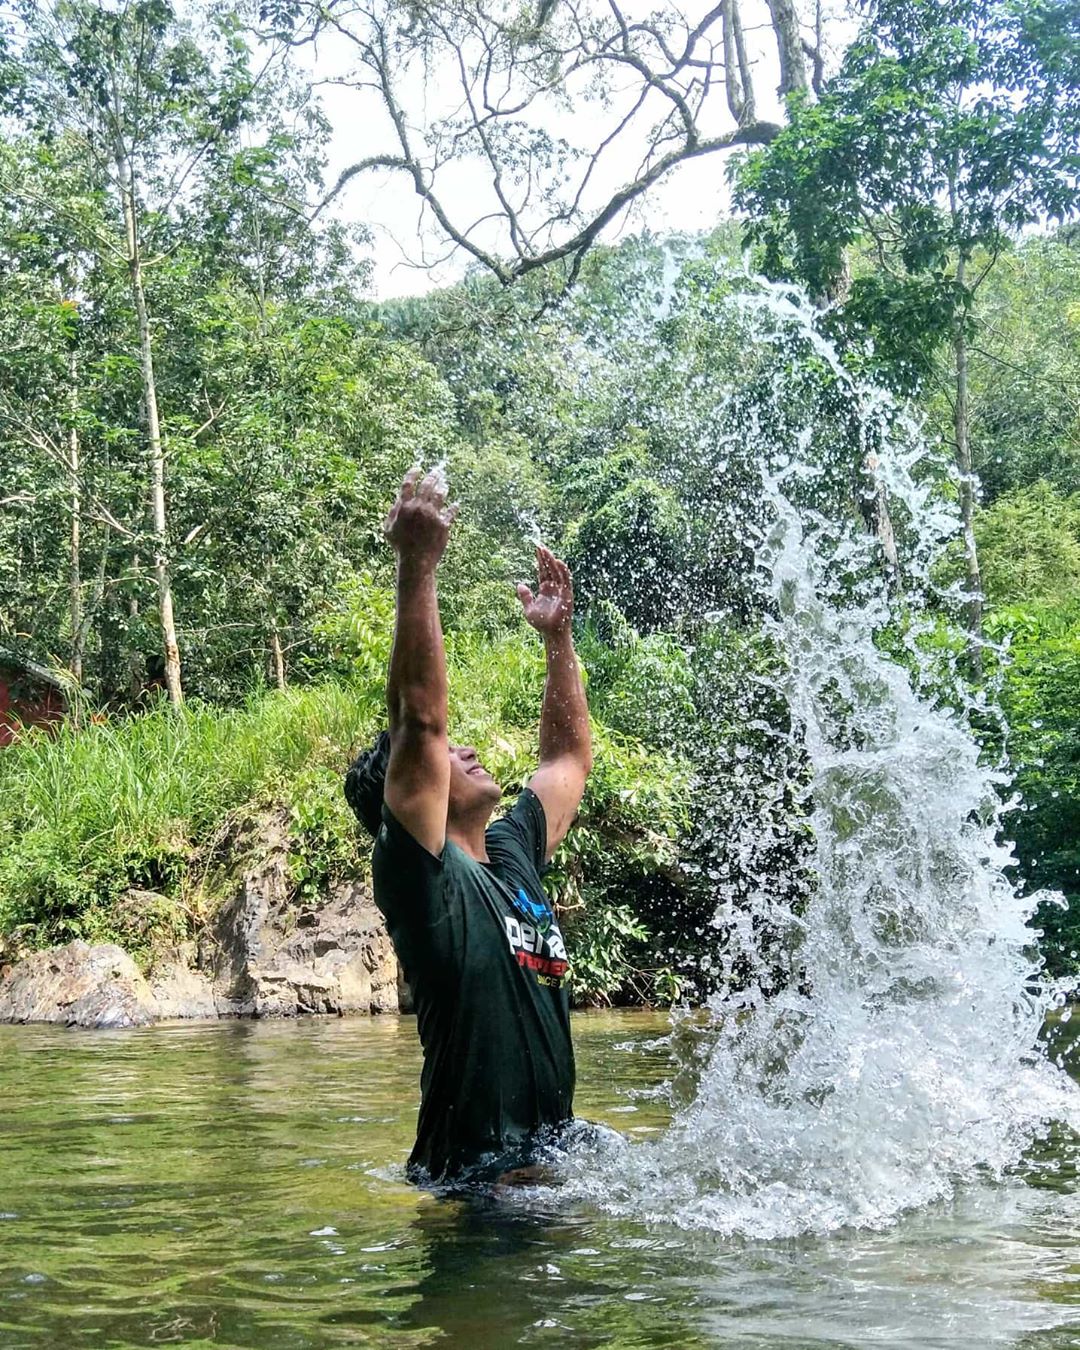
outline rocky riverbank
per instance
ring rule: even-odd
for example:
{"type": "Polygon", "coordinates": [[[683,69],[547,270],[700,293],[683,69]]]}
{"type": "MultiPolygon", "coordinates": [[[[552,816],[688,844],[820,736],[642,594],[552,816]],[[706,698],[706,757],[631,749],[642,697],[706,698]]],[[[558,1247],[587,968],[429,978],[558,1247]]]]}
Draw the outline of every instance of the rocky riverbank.
{"type": "MultiPolygon", "coordinates": [[[[76,942],[36,952],[0,971],[0,1022],[50,1022],[86,1027],[131,1027],[164,1020],[242,1016],[295,1016],[305,1014],[371,1014],[408,1008],[408,990],[401,980],[395,954],[366,882],[355,881],[334,885],[314,904],[297,903],[288,869],[288,828],[283,813],[259,821],[257,831],[248,830],[243,863],[237,865],[229,898],[198,932],[183,940],[153,947],[140,965],[120,944],[76,942]]],[[[135,892],[123,898],[135,928],[139,917],[165,901],[153,892],[135,892]]]]}

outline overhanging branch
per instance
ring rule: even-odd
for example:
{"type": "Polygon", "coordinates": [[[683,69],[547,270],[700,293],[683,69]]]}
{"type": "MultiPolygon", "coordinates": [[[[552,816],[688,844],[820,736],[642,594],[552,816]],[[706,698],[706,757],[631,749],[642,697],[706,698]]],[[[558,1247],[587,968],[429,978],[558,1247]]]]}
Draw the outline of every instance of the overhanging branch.
{"type": "MultiPolygon", "coordinates": [[[[690,16],[681,2],[662,0],[646,14],[632,12],[632,0],[561,0],[542,6],[543,18],[489,9],[484,0],[408,0],[325,0],[311,11],[320,30],[333,29],[352,46],[359,65],[337,81],[378,99],[388,120],[389,142],[344,169],[314,214],[326,209],[356,177],[372,170],[406,174],[445,239],[506,284],[560,260],[578,261],[608,225],[676,166],[742,145],[767,145],[781,127],[757,116],[752,65],[737,0],[715,0],[704,13],[690,16]],[[474,160],[485,168],[481,198],[460,211],[446,195],[443,171],[474,160]],[[598,186],[611,166],[616,140],[642,150],[640,167],[621,186],[598,197],[598,186]],[[427,105],[431,73],[454,70],[460,102],[430,114],[427,105]],[[570,100],[579,119],[572,144],[554,134],[550,101],[570,100]],[[476,218],[499,221],[499,243],[478,243],[476,218]],[[706,102],[730,115],[734,128],[717,135],[706,102]],[[415,81],[422,79],[424,92],[410,102],[415,81]],[[592,111],[602,114],[589,138],[592,111]]],[[[780,57],[782,94],[807,87],[807,57],[794,0],[767,0],[770,31],[780,57]]]]}
{"type": "Polygon", "coordinates": [[[319,209],[328,204],[354,178],[370,169],[394,169],[407,173],[413,180],[416,192],[431,208],[441,226],[450,238],[488,268],[505,284],[558,261],[585,252],[604,229],[627,207],[677,165],[742,145],[766,145],[782,131],[779,124],[758,120],[724,135],[684,144],[664,155],[617,192],[571,237],[540,252],[521,254],[513,261],[504,262],[480,247],[452,224],[445,210],[426,181],[422,167],[399,156],[376,156],[360,161],[343,171],[333,189],[319,209]]]}

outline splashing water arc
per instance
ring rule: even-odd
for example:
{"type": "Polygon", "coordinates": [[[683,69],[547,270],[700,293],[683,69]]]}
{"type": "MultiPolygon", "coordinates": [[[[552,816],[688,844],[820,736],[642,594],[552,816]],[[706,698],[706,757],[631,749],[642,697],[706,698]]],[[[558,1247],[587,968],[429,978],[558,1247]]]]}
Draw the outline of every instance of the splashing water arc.
{"type": "MultiPolygon", "coordinates": [[[[958,680],[945,698],[918,637],[929,632],[933,566],[958,525],[940,487],[942,462],[907,416],[881,389],[852,377],[815,329],[813,311],[791,292],[743,277],[712,313],[711,322],[746,325],[771,354],[773,397],[788,422],[782,442],[760,425],[743,426],[758,461],[763,511],[756,548],[756,574],[789,713],[792,754],[804,767],[813,885],[797,919],[764,876],[749,906],[718,895],[716,967],[760,973],[712,996],[708,1050],[695,1095],[656,1142],[606,1146],[600,1156],[568,1160],[570,1190],[613,1212],[761,1239],[827,1231],[850,1225],[881,1229],[910,1208],[949,1197],[966,1182],[1002,1176],[1052,1120],[1080,1128],[1080,1092],[1039,1047],[1040,1029],[1057,995],[1039,975],[1027,921],[1042,896],[1019,897],[1010,848],[999,841],[1001,770],[987,763],[968,724],[972,701],[958,680]],[[788,390],[796,352],[817,362],[853,409],[874,481],[905,528],[904,662],[891,658],[874,638],[897,613],[882,573],[878,542],[853,510],[819,504],[828,458],[788,390]],[[769,988],[759,936],[780,922],[792,933],[799,974],[778,992],[769,988]]],[[[701,447],[723,468],[731,446],[701,447]]],[[[721,408],[734,392],[719,385],[708,396],[721,408]]]]}

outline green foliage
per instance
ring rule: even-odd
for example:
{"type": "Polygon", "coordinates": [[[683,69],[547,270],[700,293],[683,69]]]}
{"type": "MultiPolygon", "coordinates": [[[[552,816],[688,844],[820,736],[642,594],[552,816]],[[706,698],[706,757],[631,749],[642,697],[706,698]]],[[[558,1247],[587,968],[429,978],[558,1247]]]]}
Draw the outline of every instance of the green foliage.
{"type": "MultiPolygon", "coordinates": [[[[381,517],[394,484],[416,457],[434,458],[448,431],[449,398],[434,372],[411,350],[335,320],[305,318],[289,307],[267,306],[260,316],[239,294],[219,290],[204,299],[192,316],[192,342],[185,352],[218,415],[212,425],[175,442],[174,523],[180,540],[174,569],[177,604],[201,619],[185,627],[189,688],[217,697],[249,686],[273,630],[280,636],[291,666],[318,674],[320,649],[312,640],[356,577],[382,561],[381,517]]],[[[183,403],[175,408],[174,424],[186,428],[189,415],[183,403]]]]}
{"type": "MultiPolygon", "coordinates": [[[[902,391],[920,393],[931,423],[956,447],[962,512],[974,529],[987,601],[1001,607],[986,620],[990,634],[1016,633],[1002,693],[1024,807],[1007,820],[1027,880],[1077,894],[1077,832],[1075,610],[1080,594],[1077,482],[1077,255],[1067,236],[1016,243],[1019,232],[1047,218],[1065,221],[1080,210],[1076,165],[1080,146],[1080,108],[1076,96],[1080,41],[1076,6],[1029,0],[876,0],[819,100],[794,99],[789,124],[769,146],[743,161],[736,197],[751,214],[747,232],[771,275],[801,279],[828,308],[820,322],[846,349],[848,360],[902,391]],[[966,482],[973,466],[983,474],[989,506],[976,514],[966,482]]],[[[1051,967],[1077,969],[1069,951],[1080,947],[1075,916],[1047,905],[1040,916],[1051,967]]],[[[946,670],[958,657],[945,638],[935,648],[946,670]]]]}
{"type": "Polygon", "coordinates": [[[347,579],[339,589],[336,607],[313,624],[313,636],[337,672],[348,675],[351,686],[362,693],[371,722],[377,722],[385,710],[385,682],[392,642],[394,619],[394,594],[390,577],[378,579],[373,572],[365,570],[347,579]]]}
{"type": "Polygon", "coordinates": [[[976,518],[976,530],[985,590],[991,603],[1001,606],[1046,607],[1080,599],[1080,492],[1065,498],[1043,479],[1030,487],[1018,489],[999,498],[976,518]]]}
{"type": "MultiPolygon", "coordinates": [[[[1044,478],[1063,494],[1075,492],[1080,481],[1080,246],[1064,232],[1052,238],[1032,237],[999,258],[978,292],[972,315],[974,328],[970,364],[973,451],[986,501],[991,502],[1003,493],[1032,486],[1044,478]]],[[[939,393],[926,400],[935,423],[945,425],[952,411],[939,393]]]]}
{"type": "Polygon", "coordinates": [[[1080,699],[1080,598],[1078,594],[1069,606],[1002,609],[993,623],[1000,635],[1011,634],[1011,663],[1006,675],[1003,700],[1011,728],[1010,751],[1022,805],[1007,817],[1007,831],[1015,839],[1021,871],[1030,887],[1060,891],[1068,903],[1067,910],[1050,901],[1042,905],[1035,920],[1043,933],[1042,946],[1051,974],[1080,974],[1080,699]]]}
{"type": "Polygon", "coordinates": [[[659,897],[677,896],[684,881],[680,868],[680,840],[690,821],[690,777],[687,763],[594,724],[595,770],[590,778],[578,821],[553,861],[548,890],[558,907],[573,957],[573,987],[576,998],[595,1003],[616,1000],[660,1001],[678,980],[673,971],[674,953],[665,960],[659,948],[662,925],[647,917],[659,897]]]}
{"type": "MultiPolygon", "coordinates": [[[[574,958],[572,969],[573,988],[589,1001],[596,1003],[608,1003],[614,993],[633,986],[637,972],[635,964],[639,952],[645,948],[649,935],[647,930],[627,904],[588,907],[581,920],[572,925],[574,958]]],[[[633,990],[647,997],[648,985],[643,991],[633,990]]]]}
{"type": "Polygon", "coordinates": [[[671,582],[684,560],[684,543],[689,523],[676,492],[655,481],[644,454],[618,449],[577,465],[568,478],[564,493],[581,514],[567,535],[566,550],[581,589],[595,603],[608,603],[633,615],[638,626],[651,631],[672,620],[671,582]]]}
{"type": "MultiPolygon", "coordinates": [[[[556,860],[551,882],[577,953],[575,989],[582,1000],[673,997],[690,982],[718,894],[743,900],[761,875],[785,877],[795,909],[805,895],[805,771],[784,735],[786,715],[751,573],[754,532],[763,519],[758,447],[814,461],[798,504],[833,515],[858,511],[871,445],[842,383],[811,344],[784,345],[780,320],[743,303],[756,284],[739,273],[736,225],[701,240],[639,238],[585,257],[578,288],[558,306],[540,273],[511,289],[479,275],[435,296],[376,305],[364,302],[363,234],[312,208],[324,192],[329,127],[305,83],[276,68],[255,78],[238,17],[226,5],[187,20],[159,1],[115,14],[85,0],[51,10],[21,0],[0,35],[0,99],[10,115],[0,137],[0,640],[73,673],[81,715],[101,708],[105,720],[0,751],[0,931],[35,943],[76,935],[177,934],[211,901],[208,869],[240,821],[272,807],[288,814],[292,884],[306,898],[363,864],[339,785],[348,752],[382,725],[394,592],[380,523],[402,471],[444,458],[462,511],[440,577],[456,739],[472,743],[511,793],[534,766],[544,659],[522,621],[511,583],[531,574],[535,539],[556,545],[573,563],[598,758],[579,821],[556,860]],[[145,417],[110,129],[130,145],[168,471],[168,537],[155,541],[147,527],[145,417]],[[161,542],[169,560],[190,707],[176,715],[152,703],[160,640],[151,557],[161,542]],[[162,893],[132,929],[121,899],[130,887],[162,893]]],[[[932,426],[950,427],[954,407],[938,349],[966,338],[973,456],[987,487],[976,527],[995,633],[1016,631],[1004,690],[1027,809],[1013,818],[1027,875],[1075,890],[1075,606],[1080,585],[1080,251],[1071,237],[1016,239],[1035,222],[1076,211],[1078,39],[1075,6],[1029,0],[876,0],[821,98],[794,97],[786,129],[742,167],[738,193],[767,271],[809,283],[850,362],[919,397],[932,426]]],[[[1046,912],[1053,961],[1067,963],[1072,920],[1046,912]]],[[[941,667],[957,659],[941,629],[941,667]]],[[[894,508],[901,559],[910,542],[894,508]]]]}
{"type": "Polygon", "coordinates": [[[315,761],[289,780],[284,789],[289,805],[290,845],[288,863],[296,898],[301,902],[318,903],[326,894],[332,882],[357,870],[359,862],[355,840],[355,823],[341,788],[341,771],[315,761]]]}
{"type": "Polygon", "coordinates": [[[596,605],[579,642],[579,649],[590,674],[589,686],[590,704],[595,716],[616,731],[642,739],[647,744],[665,747],[684,746],[688,729],[696,723],[694,678],[689,652],[674,636],[662,632],[639,636],[615,606],[596,605]]]}
{"type": "MultiPolygon", "coordinates": [[[[0,930],[9,945],[42,945],[79,936],[131,940],[125,894],[131,887],[161,893],[174,904],[160,915],[141,912],[139,949],[154,935],[181,929],[215,902],[209,870],[241,825],[283,805],[287,812],[290,874],[297,897],[317,899],[332,881],[364,869],[367,850],[343,798],[342,779],[351,749],[370,741],[385,719],[381,698],[385,667],[371,665],[385,651],[386,627],[370,627],[373,650],[364,652],[364,629],[353,625],[356,683],[329,683],[253,696],[240,709],[218,709],[192,701],[178,712],[161,705],[136,717],[61,728],[54,737],[32,732],[0,756],[0,831],[10,842],[0,857],[0,930]]],[[[676,870],[679,829],[686,819],[686,773],[674,757],[646,749],[636,738],[596,725],[597,765],[582,810],[582,820],[555,861],[553,897],[568,910],[571,931],[580,917],[594,935],[617,909],[634,906],[659,869],[676,870]]],[[[472,742],[510,795],[518,791],[535,765],[537,721],[544,674],[540,644],[520,627],[497,643],[462,634],[449,645],[455,738],[472,742]]],[[[581,999],[654,996],[663,967],[648,950],[649,931],[639,916],[634,921],[635,945],[616,944],[605,954],[603,969],[586,959],[574,988],[581,999]]]]}
{"type": "Polygon", "coordinates": [[[937,346],[970,320],[969,308],[983,271],[969,266],[980,249],[991,265],[1016,231],[1046,218],[1066,219],[1080,207],[1075,167],[1080,141],[1074,79],[1080,66],[1080,30],[1068,5],[1046,6],[1037,0],[877,0],[818,101],[801,96],[789,102],[790,123],[769,146],[748,156],[738,175],[737,199],[752,215],[747,234],[760,247],[767,272],[800,278],[817,297],[841,300],[828,325],[847,339],[872,339],[881,375],[910,390],[926,378],[937,346]],[[862,243],[878,263],[847,278],[850,248],[862,243]]]}
{"type": "Polygon", "coordinates": [[[1020,803],[1005,818],[1005,832],[1015,841],[1021,874],[1028,888],[1061,892],[1069,907],[1048,900],[1041,905],[1035,920],[1042,933],[1041,947],[1052,975],[1080,974],[1080,714],[1080,495],[1065,496],[1044,479],[1001,495],[976,520],[987,593],[996,606],[987,622],[990,635],[1009,647],[1002,682],[1002,704],[1009,726],[1008,749],[1020,803]]]}
{"type": "Polygon", "coordinates": [[[51,736],[34,732],[0,756],[0,834],[9,841],[0,858],[0,932],[39,945],[102,931],[109,910],[129,887],[160,891],[181,901],[196,887],[209,853],[229,831],[230,822],[282,799],[313,815],[300,820],[300,834],[317,828],[318,806],[299,807],[300,798],[315,787],[312,775],[321,775],[324,795],[332,788],[338,797],[346,749],[365,730],[362,704],[347,687],[328,685],[251,698],[241,709],[221,710],[194,703],[177,712],[160,705],[140,716],[92,724],[81,731],[68,724],[51,736]]]}

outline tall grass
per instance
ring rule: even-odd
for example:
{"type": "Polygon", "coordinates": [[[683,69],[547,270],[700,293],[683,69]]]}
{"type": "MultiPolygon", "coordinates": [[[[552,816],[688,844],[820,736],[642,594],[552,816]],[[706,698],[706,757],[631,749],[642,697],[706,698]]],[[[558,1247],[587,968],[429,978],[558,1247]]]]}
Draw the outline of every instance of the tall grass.
{"type": "Polygon", "coordinates": [[[136,885],[179,896],[190,877],[193,860],[233,813],[275,801],[293,802],[302,786],[341,798],[340,779],[352,745],[371,734],[377,714],[367,689],[328,684],[255,696],[243,706],[226,710],[195,704],[176,711],[164,703],[134,718],[93,725],[78,731],[66,724],[51,734],[32,732],[0,754],[0,932],[34,929],[25,935],[41,942],[94,933],[104,925],[107,908],[123,890],[136,885]]]}

